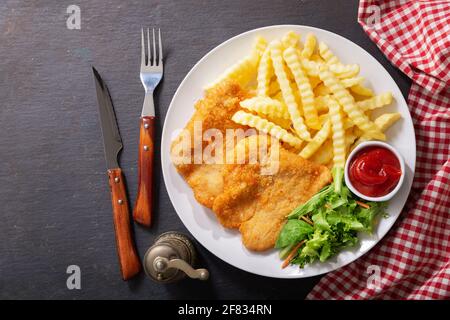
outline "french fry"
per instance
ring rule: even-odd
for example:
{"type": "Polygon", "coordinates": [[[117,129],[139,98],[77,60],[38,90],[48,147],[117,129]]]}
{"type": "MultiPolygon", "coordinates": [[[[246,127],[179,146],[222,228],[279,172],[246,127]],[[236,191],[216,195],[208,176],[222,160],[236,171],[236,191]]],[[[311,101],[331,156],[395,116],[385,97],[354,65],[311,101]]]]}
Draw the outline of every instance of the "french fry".
{"type": "Polygon", "coordinates": [[[392,93],[388,92],[377,95],[369,88],[364,86],[364,77],[358,76],[360,69],[359,64],[343,64],[324,42],[318,42],[314,34],[308,34],[303,45],[300,41],[300,35],[290,30],[279,40],[275,40],[268,44],[264,38],[258,37],[250,54],[225,71],[209,88],[224,80],[233,80],[246,88],[252,97],[240,102],[240,106],[247,111],[241,110],[233,114],[232,121],[255,128],[261,132],[269,134],[297,149],[302,157],[330,167],[344,167],[348,150],[363,141],[373,139],[386,140],[384,132],[402,116],[398,113],[386,113],[370,121],[370,111],[390,104],[393,99],[392,93]],[[301,150],[305,140],[307,142],[301,150]]]}
{"type": "Polygon", "coordinates": [[[237,81],[241,86],[245,86],[250,80],[256,70],[256,63],[249,57],[247,57],[237,63],[229,68],[225,70],[223,74],[217,78],[217,80],[210,84],[205,87],[205,91],[228,79],[232,79],[237,81]]]}
{"type": "Polygon", "coordinates": [[[365,111],[372,110],[388,105],[392,102],[393,97],[391,92],[386,92],[375,96],[371,98],[357,102],[357,106],[363,110],[365,111]]]}
{"type": "Polygon", "coordinates": [[[332,141],[331,139],[327,139],[322,145],[309,159],[310,160],[316,163],[325,165],[331,161],[332,161],[333,157],[333,148],[332,141]]]}
{"type": "Polygon", "coordinates": [[[272,96],[272,98],[281,102],[284,103],[283,96],[281,92],[282,91],[278,91],[275,95],[272,96]]]}
{"type": "Polygon", "coordinates": [[[340,64],[340,63],[339,59],[335,56],[329,48],[324,42],[320,42],[319,45],[319,52],[320,56],[324,59],[327,65],[329,65],[340,64]]]}
{"type": "Polygon", "coordinates": [[[329,136],[330,134],[331,123],[329,119],[325,121],[325,122],[321,129],[317,132],[313,139],[305,146],[299,154],[301,156],[306,159],[310,158],[321,146],[329,136]]]}
{"type": "Polygon", "coordinates": [[[271,49],[271,55],[275,74],[276,74],[284,100],[288,108],[294,128],[299,137],[304,140],[309,141],[311,140],[310,134],[305,125],[302,117],[299,112],[297,104],[288,79],[286,73],[284,69],[283,60],[281,53],[282,46],[280,41],[276,41],[271,43],[270,47],[271,49]]]}
{"type": "Polygon", "coordinates": [[[321,82],[320,78],[314,76],[310,76],[309,78],[309,82],[311,86],[312,90],[313,89],[319,85],[322,81],[321,82]]]}
{"type": "Polygon", "coordinates": [[[315,105],[316,109],[319,113],[328,112],[328,99],[331,97],[328,95],[325,95],[321,96],[316,96],[315,99],[315,105]]]}
{"type": "Polygon", "coordinates": [[[351,87],[350,88],[351,91],[359,95],[364,96],[370,97],[374,96],[374,94],[372,90],[368,88],[361,85],[362,84],[358,84],[351,87]]]}
{"type": "Polygon", "coordinates": [[[232,79],[236,81],[242,86],[246,86],[250,80],[254,77],[257,71],[257,67],[260,59],[264,51],[267,46],[267,42],[263,37],[258,37],[253,47],[251,54],[243,59],[239,61],[234,65],[228,68],[212,83],[206,86],[204,89],[207,90],[228,79],[232,79]]]}
{"type": "MultiPolygon", "coordinates": [[[[278,101],[282,103],[283,107],[284,105],[287,110],[287,107],[284,101],[283,96],[281,91],[278,91],[278,93],[272,97],[273,99],[278,101]]],[[[297,109],[299,110],[300,115],[303,115],[302,110],[301,108],[297,109]]],[[[295,97],[295,98],[297,102],[297,97],[295,97]]],[[[294,95],[296,95],[295,92],[294,95]]]]}
{"type": "MultiPolygon", "coordinates": [[[[330,95],[327,95],[323,96],[319,96],[315,98],[315,103],[316,109],[320,112],[328,112],[319,116],[319,119],[324,116],[328,115],[330,102],[331,103],[336,102],[330,95]]],[[[343,129],[346,130],[354,127],[354,123],[347,117],[342,117],[343,129]]]]}
{"type": "MultiPolygon", "coordinates": [[[[393,97],[391,92],[386,92],[368,99],[356,102],[356,106],[362,110],[365,111],[373,110],[388,105],[392,102],[393,97]]],[[[315,104],[316,108],[319,113],[326,112],[328,111],[328,99],[331,97],[328,95],[321,96],[315,96],[315,104]]],[[[349,79],[344,79],[340,81],[343,85],[344,80],[351,80],[349,79]]],[[[352,120],[347,120],[350,122],[352,120]]]]}
{"type": "MultiPolygon", "coordinates": [[[[344,65],[340,63],[338,64],[334,64],[329,66],[331,71],[339,78],[342,79],[352,78],[354,83],[353,85],[360,83],[363,79],[355,76],[359,73],[359,66],[355,64],[348,65],[344,65]]],[[[324,64],[323,62],[314,61],[304,58],[300,58],[301,63],[306,72],[308,76],[313,77],[318,77],[320,66],[324,64]]]]}
{"type": "MultiPolygon", "coordinates": [[[[383,132],[384,132],[390,127],[398,120],[402,117],[400,113],[385,113],[376,118],[374,122],[377,127],[383,132]]],[[[364,141],[368,141],[372,138],[369,134],[363,133],[359,138],[355,144],[355,146],[364,141]]]]}
{"type": "Polygon", "coordinates": [[[320,64],[318,63],[302,57],[300,60],[301,63],[308,76],[313,77],[318,77],[319,75],[320,64]]]}
{"type": "Polygon", "coordinates": [[[345,134],[344,127],[341,110],[341,107],[337,101],[331,98],[330,98],[328,102],[330,119],[331,121],[332,131],[333,153],[333,162],[335,167],[344,168],[345,164],[346,155],[345,142],[345,134]]]}
{"type": "Polygon", "coordinates": [[[285,142],[294,147],[300,148],[302,141],[279,126],[275,124],[270,122],[266,119],[264,119],[256,115],[240,110],[233,115],[231,120],[236,123],[243,125],[247,125],[256,129],[264,133],[270,134],[280,140],[285,142]]]}
{"type": "Polygon", "coordinates": [[[326,114],[321,114],[319,117],[319,121],[322,126],[329,118],[329,114],[328,113],[326,114]]]}
{"type": "Polygon", "coordinates": [[[253,57],[257,59],[261,58],[264,52],[268,46],[267,40],[264,38],[260,36],[257,36],[254,44],[252,54],[256,56],[257,57],[253,57]]]}
{"type": "Polygon", "coordinates": [[[320,83],[314,90],[314,95],[317,96],[326,96],[331,94],[331,92],[329,88],[323,83],[320,83]]]}
{"type": "Polygon", "coordinates": [[[346,152],[349,152],[353,144],[358,137],[354,132],[354,130],[350,129],[345,131],[345,146],[346,152]]]}
{"type": "Polygon", "coordinates": [[[310,60],[319,64],[324,64],[325,62],[324,58],[323,60],[322,57],[318,54],[312,54],[310,58],[310,60]]]}
{"type": "Polygon", "coordinates": [[[301,99],[299,91],[297,87],[296,86],[295,82],[292,82],[290,83],[293,94],[296,102],[298,106],[298,110],[299,114],[303,117],[303,111],[301,99]]]}
{"type": "Polygon", "coordinates": [[[290,119],[287,119],[275,117],[268,115],[265,116],[265,117],[268,121],[273,123],[288,131],[288,132],[292,129],[291,127],[291,123],[290,119]]]}
{"type": "Polygon", "coordinates": [[[299,90],[302,106],[303,111],[303,115],[305,119],[306,125],[313,129],[320,130],[320,124],[318,118],[318,114],[314,104],[314,95],[311,86],[307,77],[299,61],[296,50],[294,48],[290,47],[283,52],[283,56],[289,68],[294,76],[295,81],[299,90]]]}
{"type": "Polygon", "coordinates": [[[271,64],[270,49],[267,47],[262,56],[258,67],[257,76],[257,96],[266,96],[268,95],[270,80],[273,74],[273,68],[271,64]]]}
{"type": "Polygon", "coordinates": [[[319,74],[320,78],[324,83],[330,90],[341,105],[346,113],[356,126],[357,126],[362,130],[370,134],[372,138],[380,139],[381,140],[385,140],[385,136],[379,129],[363,112],[360,108],[358,108],[352,95],[347,91],[336,77],[329,71],[327,67],[322,66],[319,74]]]}
{"type": "Polygon", "coordinates": [[[362,77],[352,77],[350,78],[340,79],[342,85],[346,88],[360,84],[364,81],[364,78],[362,77]]]}
{"type": "Polygon", "coordinates": [[[355,64],[343,65],[345,64],[338,63],[340,64],[335,64],[329,65],[329,67],[330,71],[334,73],[338,78],[350,78],[355,76],[359,74],[360,70],[360,69],[359,65],[355,64]]]}
{"type": "Polygon", "coordinates": [[[376,118],[374,122],[381,131],[384,132],[389,128],[398,120],[402,117],[400,113],[385,113],[376,118]]]}
{"type": "Polygon", "coordinates": [[[290,31],[284,35],[281,40],[282,44],[284,48],[293,47],[293,48],[298,47],[300,39],[300,35],[292,31],[290,31]]]}
{"type": "Polygon", "coordinates": [[[280,87],[278,81],[271,81],[269,85],[268,92],[268,96],[271,97],[272,97],[280,93],[280,87]]]}
{"type": "Polygon", "coordinates": [[[354,123],[347,117],[346,116],[343,120],[343,126],[344,130],[346,130],[354,127],[354,123]]]}
{"type": "Polygon", "coordinates": [[[317,42],[316,38],[312,33],[308,33],[306,36],[303,51],[302,49],[301,55],[302,57],[307,59],[310,58],[313,53],[315,49],[316,43],[317,42]]]}
{"type": "Polygon", "coordinates": [[[361,137],[364,133],[364,131],[363,131],[359,128],[355,126],[353,129],[354,134],[358,137],[361,137]]]}
{"type": "Polygon", "coordinates": [[[277,100],[267,97],[262,97],[258,96],[253,98],[247,99],[240,102],[240,106],[248,110],[256,112],[262,114],[277,118],[280,118],[289,120],[290,116],[285,104],[277,100]]]}
{"type": "MultiPolygon", "coordinates": [[[[294,76],[290,69],[285,62],[286,61],[283,61],[283,65],[284,71],[291,86],[292,90],[296,89],[295,88],[294,82],[295,82],[294,76]]],[[[282,55],[282,50],[281,53],[282,55]]]]}

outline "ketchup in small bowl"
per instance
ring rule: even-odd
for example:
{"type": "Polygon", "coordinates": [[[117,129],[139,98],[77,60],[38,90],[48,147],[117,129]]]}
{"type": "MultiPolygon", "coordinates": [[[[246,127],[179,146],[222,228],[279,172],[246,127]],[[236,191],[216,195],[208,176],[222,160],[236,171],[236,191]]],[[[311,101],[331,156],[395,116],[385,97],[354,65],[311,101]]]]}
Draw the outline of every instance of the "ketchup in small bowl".
{"type": "Polygon", "coordinates": [[[372,201],[384,201],[390,199],[396,192],[399,188],[404,176],[404,163],[399,153],[392,147],[386,143],[375,141],[370,141],[360,145],[350,154],[347,162],[345,175],[346,183],[352,192],[362,198],[372,201]]]}

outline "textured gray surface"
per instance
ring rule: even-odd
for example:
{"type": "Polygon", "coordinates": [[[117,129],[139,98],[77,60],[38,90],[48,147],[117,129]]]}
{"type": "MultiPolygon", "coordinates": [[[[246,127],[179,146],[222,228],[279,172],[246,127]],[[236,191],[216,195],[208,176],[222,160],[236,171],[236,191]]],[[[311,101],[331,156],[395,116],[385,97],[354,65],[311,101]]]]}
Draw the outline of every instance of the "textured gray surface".
{"type": "MultiPolygon", "coordinates": [[[[144,93],[138,77],[139,59],[139,31],[141,26],[160,26],[164,33],[166,60],[164,80],[157,94],[158,138],[171,97],[187,72],[204,54],[228,38],[254,28],[276,24],[303,24],[327,29],[350,39],[364,48],[382,63],[397,82],[405,95],[410,83],[395,70],[367,37],[357,23],[357,0],[327,1],[323,0],[261,1],[86,1],[19,1],[3,0],[0,5],[0,208],[0,298],[78,299],[82,298],[119,299],[236,298],[303,298],[320,277],[298,280],[281,280],[265,278],[246,273],[226,264],[198,245],[202,264],[211,270],[211,280],[205,283],[187,280],[173,285],[157,285],[142,276],[127,283],[120,280],[115,249],[111,209],[94,88],[90,65],[95,65],[109,86],[114,103],[125,148],[120,162],[127,179],[131,204],[136,194],[138,121],[144,93]],[[80,265],[82,272],[82,289],[70,291],[66,287],[66,267],[72,264],[80,265]],[[66,25],[66,7],[75,3],[81,7],[81,30],[67,30],[66,25]]],[[[160,171],[160,161],[157,154],[156,172],[157,206],[155,225],[149,230],[135,226],[136,239],[141,257],[158,234],[169,229],[188,233],[174,211],[165,189],[160,171]]]]}

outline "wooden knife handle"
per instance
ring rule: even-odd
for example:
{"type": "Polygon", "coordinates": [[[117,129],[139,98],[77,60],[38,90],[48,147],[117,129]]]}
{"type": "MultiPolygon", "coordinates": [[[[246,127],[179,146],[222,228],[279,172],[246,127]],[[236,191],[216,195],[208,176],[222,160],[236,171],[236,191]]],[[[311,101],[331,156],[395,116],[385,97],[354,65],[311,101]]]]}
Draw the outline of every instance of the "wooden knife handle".
{"type": "Polygon", "coordinates": [[[130,219],[125,185],[121,169],[119,168],[108,170],[109,183],[111,191],[111,195],[113,211],[114,224],[115,230],[116,244],[119,260],[121,272],[123,280],[128,280],[137,274],[141,269],[141,265],[131,234],[130,219]]]}
{"type": "Polygon", "coordinates": [[[152,219],[153,179],[154,140],[155,128],[155,117],[151,116],[141,116],[140,127],[139,154],[138,159],[138,188],[136,201],[133,212],[133,216],[135,221],[145,226],[150,226],[152,219]]]}

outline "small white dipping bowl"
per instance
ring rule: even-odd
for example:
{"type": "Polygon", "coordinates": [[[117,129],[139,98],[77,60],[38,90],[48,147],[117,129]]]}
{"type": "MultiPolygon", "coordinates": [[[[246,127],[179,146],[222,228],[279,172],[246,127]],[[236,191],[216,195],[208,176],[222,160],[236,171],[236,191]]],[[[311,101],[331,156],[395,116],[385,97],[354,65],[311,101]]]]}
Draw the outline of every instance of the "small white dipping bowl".
{"type": "Polygon", "coordinates": [[[346,185],[350,190],[354,194],[363,199],[368,201],[381,202],[389,200],[396,194],[401,187],[404,180],[405,174],[405,165],[403,157],[401,155],[395,148],[388,144],[380,141],[367,141],[358,145],[349,155],[345,165],[344,176],[346,185]],[[349,169],[354,157],[363,149],[367,148],[370,147],[383,147],[393,152],[393,153],[397,158],[400,164],[401,174],[400,178],[395,188],[389,193],[383,196],[379,197],[371,197],[363,194],[358,191],[352,184],[349,178],[349,169]]]}

